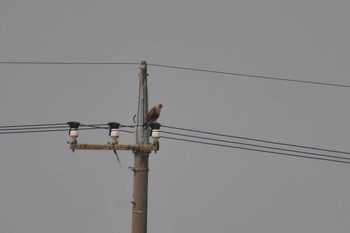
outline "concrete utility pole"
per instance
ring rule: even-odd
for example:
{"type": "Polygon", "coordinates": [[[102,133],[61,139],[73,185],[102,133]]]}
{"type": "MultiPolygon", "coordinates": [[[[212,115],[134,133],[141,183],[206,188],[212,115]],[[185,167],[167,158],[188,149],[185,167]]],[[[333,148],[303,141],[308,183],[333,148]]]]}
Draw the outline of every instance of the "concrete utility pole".
{"type": "Polygon", "coordinates": [[[77,122],[68,122],[70,127],[69,134],[71,138],[70,147],[74,153],[74,150],[112,150],[116,152],[118,150],[132,150],[134,153],[134,165],[131,169],[134,173],[132,217],[131,233],[147,233],[148,187],[148,176],[149,166],[148,168],[149,154],[153,151],[159,151],[159,131],[160,123],[151,123],[153,143],[149,143],[150,132],[148,127],[145,129],[143,125],[146,119],[148,111],[147,69],[147,65],[145,61],[142,61],[140,67],[140,74],[139,95],[137,119],[137,124],[135,132],[136,144],[118,145],[119,131],[118,131],[120,123],[113,122],[107,123],[110,127],[109,135],[110,135],[113,141],[108,144],[78,144],[78,129],[81,123],[77,122]]]}
{"type": "MultiPolygon", "coordinates": [[[[148,175],[149,167],[148,165],[150,152],[146,151],[134,151],[134,181],[133,196],[134,200],[132,212],[132,233],[147,233],[147,215],[148,205],[147,207],[148,199],[148,175]]],[[[148,101],[147,78],[147,65],[145,61],[142,61],[140,68],[140,73],[139,96],[138,106],[137,121],[137,125],[135,133],[136,139],[136,145],[145,145],[149,144],[149,131],[147,126],[147,130],[142,126],[146,118],[148,111],[148,101]]]]}

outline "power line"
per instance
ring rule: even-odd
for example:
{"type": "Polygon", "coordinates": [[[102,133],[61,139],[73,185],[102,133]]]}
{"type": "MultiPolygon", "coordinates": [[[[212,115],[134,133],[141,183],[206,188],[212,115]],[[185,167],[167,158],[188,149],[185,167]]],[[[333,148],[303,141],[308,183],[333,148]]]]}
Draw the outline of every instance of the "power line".
{"type": "MultiPolygon", "coordinates": [[[[334,159],[322,158],[318,157],[310,156],[295,154],[280,152],[268,150],[257,149],[244,147],[227,145],[215,143],[199,141],[191,140],[187,139],[164,136],[161,138],[180,141],[187,142],[189,142],[207,145],[214,146],[230,148],[245,150],[259,152],[288,156],[301,158],[319,160],[324,161],[341,163],[346,164],[350,164],[350,162],[342,160],[350,160],[350,158],[337,156],[333,156],[321,154],[305,152],[301,151],[296,151],[280,148],[275,148],[271,147],[270,149],[280,150],[285,151],[300,153],[319,156],[323,157],[336,158],[334,159]]],[[[128,133],[132,133],[134,132],[123,130],[120,131],[128,133]]],[[[268,147],[261,146],[257,145],[253,145],[259,147],[268,149],[268,147]]],[[[207,138],[211,140],[215,141],[216,139],[207,138]]],[[[166,132],[162,131],[162,133],[169,133],[171,132],[166,132]]],[[[199,138],[200,138],[204,139],[201,137],[193,136],[199,138]]],[[[188,136],[192,136],[190,135],[185,135],[188,136]]]]}
{"type": "Polygon", "coordinates": [[[24,124],[20,125],[6,125],[8,126],[4,125],[0,126],[0,128],[9,128],[24,127],[34,127],[49,126],[54,126],[67,125],[67,123],[55,123],[53,124],[38,124],[22,125],[24,124]]]}
{"type": "Polygon", "coordinates": [[[321,151],[337,153],[350,155],[350,152],[335,150],[320,148],[306,146],[280,142],[264,140],[252,138],[238,136],[232,135],[223,134],[219,133],[215,133],[206,131],[190,129],[186,128],[176,127],[172,126],[162,125],[163,128],[167,128],[179,130],[187,131],[191,132],[200,133],[211,135],[219,136],[223,137],[234,138],[252,141],[280,145],[294,147],[306,149],[317,150],[321,151]]]}
{"type": "Polygon", "coordinates": [[[4,132],[0,132],[0,134],[4,135],[11,134],[17,134],[34,133],[38,133],[53,132],[64,131],[68,131],[65,129],[51,129],[41,130],[37,129],[39,130],[30,130],[16,131],[4,132]]]}
{"type": "MultiPolygon", "coordinates": [[[[44,133],[57,132],[68,131],[68,127],[65,122],[64,124],[65,126],[59,126],[63,124],[48,124],[30,125],[18,125],[4,126],[0,126],[0,135],[20,134],[37,133],[44,133]],[[44,126],[46,125],[59,125],[57,126],[44,126]],[[26,127],[26,126],[30,126],[31,127],[26,127]],[[34,127],[34,126],[38,126],[39,127],[34,127]]],[[[87,125],[81,124],[81,126],[78,130],[87,130],[102,129],[106,130],[110,128],[108,127],[104,127],[102,126],[107,124],[101,124],[87,125]]],[[[119,130],[122,132],[132,133],[134,133],[129,131],[123,130],[119,130]]],[[[122,125],[121,124],[120,128],[127,127],[122,125]]]]}
{"type": "MultiPolygon", "coordinates": [[[[6,135],[7,134],[15,134],[36,133],[43,133],[54,132],[67,131],[68,129],[67,123],[56,123],[54,124],[42,124],[22,125],[16,125],[0,126],[0,134],[6,135]]],[[[81,130],[89,130],[93,129],[102,128],[97,125],[96,126],[82,125],[81,124],[82,127],[78,129],[81,130]]]]}
{"type": "Polygon", "coordinates": [[[305,154],[310,155],[314,155],[322,157],[334,158],[339,159],[350,160],[350,158],[346,157],[336,156],[329,155],[317,153],[309,152],[304,151],[287,149],[275,147],[266,146],[248,143],[247,143],[232,141],[217,139],[205,137],[196,136],[192,135],[182,134],[164,131],[161,132],[163,133],[170,134],[180,136],[189,137],[194,138],[207,140],[211,141],[222,142],[226,143],[233,144],[248,146],[260,148],[276,150],[289,152],[305,154]]]}
{"type": "Polygon", "coordinates": [[[350,85],[338,84],[322,82],[300,80],[285,78],[281,78],[268,76],[256,75],[240,73],[228,72],[212,70],[204,69],[193,68],[187,67],[173,66],[169,65],[153,64],[147,64],[150,66],[166,68],[173,69],[186,70],[190,71],[203,72],[207,73],[220,74],[232,76],[237,76],[250,78],[263,79],[279,81],[283,81],[299,83],[311,84],[320,85],[330,86],[337,87],[350,88],[350,85]]]}
{"type": "Polygon", "coordinates": [[[66,130],[67,126],[47,126],[45,127],[29,127],[13,128],[2,128],[1,127],[0,132],[3,131],[11,131],[30,130],[47,129],[56,129],[65,128],[66,130]]]}
{"type": "MultiPolygon", "coordinates": [[[[26,130],[10,131],[0,131],[0,134],[4,135],[13,134],[18,134],[35,133],[45,133],[65,131],[67,132],[68,129],[42,129],[38,128],[37,130],[26,130]]],[[[97,128],[82,128],[78,130],[92,130],[97,128]]]]}
{"type": "MultiPolygon", "coordinates": [[[[172,129],[185,131],[217,136],[224,137],[240,139],[271,144],[293,147],[315,150],[326,152],[340,153],[350,155],[350,152],[341,151],[305,146],[298,145],[294,144],[263,140],[245,137],[223,134],[185,128],[164,125],[161,127],[172,129]]],[[[26,133],[18,131],[41,132],[50,132],[51,129],[57,131],[65,131],[60,129],[64,129],[68,127],[66,123],[55,123],[53,124],[39,124],[23,125],[25,124],[17,125],[4,125],[0,126],[0,129],[1,134],[14,133],[26,133]],[[10,131],[17,131],[15,132],[8,132],[10,131]],[[6,131],[2,133],[1,131],[6,131]]],[[[251,146],[255,146],[270,149],[276,149],[294,152],[307,153],[317,155],[323,155],[318,153],[306,152],[294,150],[265,146],[259,145],[240,142],[230,141],[224,140],[185,134],[176,133],[167,131],[162,131],[162,132],[175,135],[209,140],[228,143],[232,143],[251,146]]],[[[81,127],[88,127],[90,129],[110,129],[104,124],[81,124],[81,127]]],[[[132,128],[137,127],[134,125],[120,125],[120,128],[132,128]]],[[[81,128],[79,129],[85,129],[81,128]]]]}
{"type": "Polygon", "coordinates": [[[288,156],[295,157],[324,161],[341,163],[346,164],[350,164],[350,162],[332,159],[321,158],[309,156],[293,154],[280,152],[265,150],[256,149],[243,147],[227,145],[199,141],[184,139],[172,137],[165,137],[167,136],[161,138],[167,139],[180,141],[187,142],[196,143],[201,144],[214,146],[231,148],[245,150],[259,152],[288,156]]]}
{"type": "Polygon", "coordinates": [[[0,64],[17,65],[139,65],[139,63],[125,62],[39,62],[41,61],[35,62],[28,62],[12,61],[6,62],[6,61],[4,62],[0,62],[0,64]]]}
{"type": "MultiPolygon", "coordinates": [[[[260,145],[255,144],[231,141],[193,135],[170,132],[166,131],[162,131],[163,133],[168,134],[176,135],[182,137],[190,137],[204,140],[208,141],[199,141],[182,138],[174,137],[163,136],[162,138],[186,142],[190,142],[200,144],[222,147],[245,150],[259,152],[282,155],[303,158],[320,160],[325,161],[343,163],[350,164],[350,162],[343,160],[350,160],[350,158],[346,157],[336,156],[323,154],[304,151],[287,149],[283,148],[260,145]],[[221,142],[225,143],[242,145],[250,147],[235,146],[231,145],[215,143],[213,142],[221,142]],[[251,147],[257,147],[258,148],[249,148],[251,147]],[[291,153],[285,153],[287,152],[293,152],[291,153]],[[320,158],[322,157],[328,157],[326,158],[320,158]]],[[[68,130],[67,126],[61,126],[66,123],[58,123],[54,124],[47,124],[25,125],[18,125],[0,126],[0,135],[13,134],[40,133],[55,132],[66,131],[68,130]]],[[[79,130],[83,130],[102,129],[106,130],[110,128],[106,127],[102,127],[107,124],[80,124],[84,128],[79,128],[79,130]]],[[[223,136],[224,134],[219,134],[197,130],[193,130],[170,126],[162,126],[165,127],[170,128],[204,133],[223,136]]],[[[350,153],[346,152],[336,151],[317,148],[311,147],[307,147],[308,149],[312,148],[316,150],[320,150],[339,153],[350,154],[350,153]]],[[[121,127],[126,127],[131,128],[136,127],[131,125],[121,125],[121,127]]],[[[120,129],[121,132],[130,133],[135,133],[127,130],[120,129]]],[[[224,135],[230,137],[237,137],[230,135],[224,135]]],[[[299,147],[303,147],[305,146],[292,145],[299,147]]],[[[263,142],[273,143],[269,141],[265,141],[263,142]]],[[[286,145],[290,146],[293,144],[288,144],[286,145]]]]}
{"type": "MultiPolygon", "coordinates": [[[[42,124],[22,125],[4,125],[0,126],[0,132],[3,131],[19,131],[30,130],[49,129],[57,129],[68,128],[68,127],[67,123],[57,123],[53,124],[42,124]]],[[[93,129],[109,129],[109,127],[105,126],[108,124],[80,124],[81,127],[87,127],[93,129]]],[[[120,125],[120,128],[126,127],[130,127],[131,126],[120,125]]],[[[82,129],[84,128],[79,128],[82,129]]]]}
{"type": "MultiPolygon", "coordinates": [[[[340,84],[321,82],[302,80],[293,79],[268,76],[248,74],[244,73],[240,73],[221,71],[215,70],[203,69],[188,67],[176,66],[152,63],[147,65],[150,66],[164,68],[200,72],[218,74],[231,76],[235,76],[251,78],[260,79],[291,82],[298,83],[329,86],[335,87],[350,88],[350,85],[340,84]]],[[[43,62],[39,61],[35,62],[13,61],[2,61],[0,64],[9,65],[139,65],[139,63],[131,62],[43,62]]]]}
{"type": "MultiPolygon", "coordinates": [[[[259,142],[278,145],[319,151],[337,153],[343,154],[350,155],[350,152],[320,148],[298,145],[294,144],[271,141],[252,138],[211,132],[186,128],[176,127],[174,126],[162,125],[162,128],[167,128],[177,130],[192,132],[223,137],[239,139],[250,141],[259,142]]],[[[28,131],[28,133],[45,132],[50,132],[65,131],[63,129],[68,128],[67,123],[52,123],[50,124],[30,124],[8,125],[4,125],[0,126],[0,134],[4,134],[25,133],[24,131],[28,131]],[[16,132],[9,132],[14,131],[16,132]]],[[[209,140],[220,142],[231,143],[251,146],[255,146],[270,149],[275,149],[293,152],[307,153],[317,155],[323,155],[323,154],[293,150],[259,145],[218,139],[193,135],[183,134],[166,131],[162,131],[162,132],[175,135],[209,140]]],[[[85,129],[110,129],[106,124],[81,124],[82,127],[88,127],[85,129]]],[[[125,125],[121,124],[119,128],[133,128],[137,125],[125,125]]],[[[121,132],[134,133],[129,131],[123,130],[120,130],[121,132]]],[[[79,129],[83,130],[86,128],[81,128],[79,129]]]]}

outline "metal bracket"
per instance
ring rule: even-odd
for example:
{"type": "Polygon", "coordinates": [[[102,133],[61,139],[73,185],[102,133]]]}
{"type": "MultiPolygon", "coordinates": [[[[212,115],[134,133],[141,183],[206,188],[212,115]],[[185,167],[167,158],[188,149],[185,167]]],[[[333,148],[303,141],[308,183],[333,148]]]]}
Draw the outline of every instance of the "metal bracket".
{"type": "Polygon", "coordinates": [[[129,167],[130,170],[134,172],[148,172],[149,170],[149,168],[139,168],[129,167]]]}
{"type": "Polygon", "coordinates": [[[131,205],[132,203],[132,208],[135,208],[136,202],[134,201],[130,201],[131,205]]]}
{"type": "Polygon", "coordinates": [[[152,145],[154,147],[154,151],[156,154],[158,150],[159,152],[159,141],[157,140],[155,141],[154,141],[152,145]]]}
{"type": "Polygon", "coordinates": [[[132,213],[136,213],[141,214],[147,213],[147,211],[132,211],[132,213]]]}

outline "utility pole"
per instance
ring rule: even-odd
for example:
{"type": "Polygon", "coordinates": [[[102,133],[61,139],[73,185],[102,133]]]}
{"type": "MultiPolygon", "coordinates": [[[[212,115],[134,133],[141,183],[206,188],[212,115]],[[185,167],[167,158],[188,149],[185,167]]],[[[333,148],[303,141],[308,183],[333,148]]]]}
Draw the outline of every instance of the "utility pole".
{"type": "MultiPolygon", "coordinates": [[[[147,231],[148,190],[149,152],[145,151],[134,151],[134,168],[132,169],[134,172],[133,200],[132,217],[132,226],[131,233],[146,233],[147,231]]],[[[146,118],[148,111],[148,101],[147,78],[147,65],[145,61],[141,62],[140,71],[139,96],[138,104],[137,125],[135,133],[136,139],[136,145],[142,145],[149,144],[149,139],[148,126],[145,131],[143,124],[146,118]]]]}
{"type": "Polygon", "coordinates": [[[147,233],[147,221],[148,199],[148,188],[149,154],[153,151],[157,152],[159,149],[159,134],[160,124],[155,122],[151,124],[153,141],[151,145],[149,141],[150,134],[149,127],[145,128],[143,125],[146,119],[148,111],[147,69],[147,63],[142,60],[140,67],[139,99],[138,102],[137,122],[135,133],[136,142],[133,144],[122,145],[118,144],[119,132],[120,123],[113,122],[107,123],[110,127],[109,135],[111,136],[112,141],[107,144],[78,144],[78,129],[81,123],[77,122],[67,122],[70,127],[69,132],[71,139],[69,143],[73,152],[76,150],[112,150],[116,153],[117,150],[132,150],[134,153],[134,165],[131,169],[134,173],[134,175],[132,209],[132,220],[131,233],[147,233]]]}

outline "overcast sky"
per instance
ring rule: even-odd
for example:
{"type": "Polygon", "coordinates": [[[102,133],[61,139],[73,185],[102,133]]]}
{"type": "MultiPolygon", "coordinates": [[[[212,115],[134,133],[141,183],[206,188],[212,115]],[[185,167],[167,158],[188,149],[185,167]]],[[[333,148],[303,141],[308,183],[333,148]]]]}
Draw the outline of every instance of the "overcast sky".
{"type": "MultiPolygon", "coordinates": [[[[349,85],[350,37],[350,1],[290,0],[181,1],[2,0],[0,4],[0,62],[125,62],[138,63],[145,60],[149,63],[291,79],[349,85]]],[[[348,232],[350,228],[350,164],[345,164],[177,141],[162,138],[159,153],[150,155],[148,232],[177,232],[204,233],[256,232],[313,233],[348,232]]],[[[148,66],[149,106],[161,102],[164,106],[159,122],[165,125],[278,142],[350,152],[349,136],[350,132],[350,88],[338,87],[253,78],[148,66]]],[[[66,143],[69,139],[67,132],[0,135],[0,233],[62,233],[131,232],[131,199],[114,155],[109,151],[77,151],[73,154],[66,143]]],[[[101,124],[115,121],[125,124],[133,124],[132,119],[137,110],[139,65],[36,65],[0,64],[0,125],[64,123],[72,120],[87,124],[101,124]]],[[[106,143],[109,139],[106,130],[80,131],[79,143],[106,143]]],[[[133,165],[133,153],[119,152],[127,181],[132,184],[132,173],[126,168],[133,165]]],[[[133,134],[121,133],[120,143],[130,144],[134,142],[133,134]]],[[[328,152],[332,156],[350,156],[328,152]]],[[[194,134],[190,132],[172,132],[194,134]]]]}

